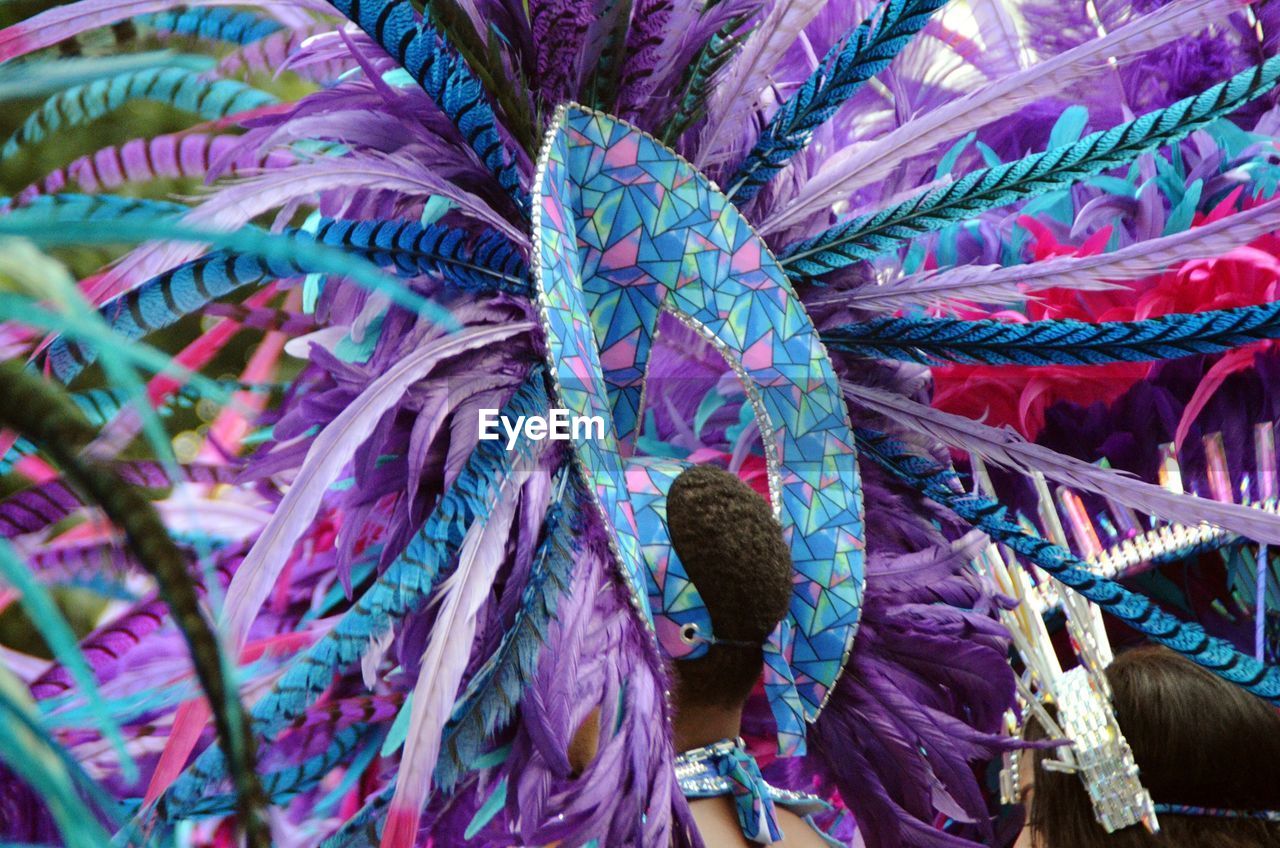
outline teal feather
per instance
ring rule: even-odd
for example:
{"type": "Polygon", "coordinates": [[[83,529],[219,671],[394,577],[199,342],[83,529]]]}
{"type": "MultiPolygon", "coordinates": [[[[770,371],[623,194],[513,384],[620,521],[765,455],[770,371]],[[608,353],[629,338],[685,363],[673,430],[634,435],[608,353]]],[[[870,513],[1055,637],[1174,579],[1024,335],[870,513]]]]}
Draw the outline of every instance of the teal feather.
{"type": "Polygon", "coordinates": [[[951,184],[927,190],[880,212],[860,216],[808,239],[787,246],[780,260],[793,280],[819,276],[896,249],[907,240],[990,210],[1073,184],[1109,168],[1127,164],[1144,153],[1175,142],[1272,90],[1280,76],[1280,57],[1275,57],[1197,95],[1113,128],[1087,136],[1080,141],[969,174],[951,184]]]}
{"type": "MultiPolygon", "coordinates": [[[[424,226],[410,221],[322,219],[314,233],[293,229],[282,234],[304,245],[318,242],[410,276],[439,275],[452,284],[471,290],[504,290],[516,294],[528,294],[527,268],[518,250],[502,234],[489,230],[474,239],[461,229],[439,225],[424,226]]],[[[213,252],[160,274],[101,307],[100,311],[115,334],[134,341],[172,324],[235,290],[271,280],[305,275],[325,270],[297,257],[284,256],[277,258],[237,255],[225,250],[213,252]]],[[[28,209],[56,209],[59,215],[77,214],[85,220],[118,220],[137,213],[172,211],[185,212],[188,208],[175,204],[132,200],[103,195],[54,195],[36,200],[28,209]]],[[[97,358],[93,347],[61,338],[50,346],[47,356],[53,373],[66,384],[97,358]]]]}
{"type": "Polygon", "coordinates": [[[489,736],[509,720],[534,672],[538,656],[559,599],[568,591],[577,542],[583,530],[582,504],[587,496],[574,470],[566,469],[568,487],[558,503],[553,505],[545,520],[545,537],[535,554],[533,566],[522,594],[520,608],[496,650],[474,675],[457,701],[443,734],[442,755],[435,772],[437,783],[444,792],[451,791],[461,774],[475,762],[489,736]]]}
{"type": "Polygon", "coordinates": [[[159,31],[184,36],[193,36],[201,39],[221,41],[239,45],[247,45],[282,29],[282,25],[276,21],[251,12],[215,6],[211,7],[182,8],[139,16],[134,21],[159,31]]]}
{"type": "Polygon", "coordinates": [[[1176,313],[1138,321],[1086,322],[1067,319],[1020,323],[991,320],[967,320],[947,318],[880,318],[835,327],[820,334],[824,342],[832,349],[867,357],[894,359],[930,364],[969,363],[1030,366],[1063,365],[1092,365],[1119,362],[1159,361],[1200,354],[1220,353],[1260,340],[1280,337],[1280,302],[1194,313],[1176,313]]]}
{"type": "Polygon", "coordinates": [[[9,765],[43,801],[59,830],[66,848],[99,848],[107,842],[108,836],[76,790],[65,753],[59,744],[37,723],[35,708],[21,682],[5,667],[0,664],[0,759],[9,765]]]}
{"type": "Polygon", "coordinates": [[[41,141],[59,129],[84,125],[117,109],[132,101],[144,100],[163,103],[198,115],[206,120],[213,120],[279,102],[275,96],[237,81],[203,79],[200,74],[183,68],[167,67],[132,71],[72,87],[51,97],[35,112],[31,114],[0,150],[0,162],[10,158],[25,146],[41,141]]]}
{"type": "MultiPolygon", "coordinates": [[[[537,445],[526,439],[509,452],[499,440],[480,441],[461,472],[406,549],[325,637],[292,663],[270,692],[254,705],[253,716],[256,731],[269,736],[300,715],[330,685],[334,673],[357,661],[375,640],[394,629],[399,622],[426,602],[442,571],[456,555],[470,526],[490,513],[497,501],[500,480],[519,462],[529,460],[537,445]]],[[[223,779],[226,766],[220,751],[210,748],[175,783],[161,803],[182,807],[203,794],[208,782],[223,779]]],[[[510,419],[544,413],[548,402],[542,369],[534,370],[499,414],[510,419]]]]}
{"type": "MultiPolygon", "coordinates": [[[[323,752],[294,765],[271,771],[262,776],[263,789],[273,805],[282,806],[292,799],[317,787],[323,778],[336,768],[349,761],[358,750],[385,731],[377,725],[357,724],[338,731],[323,752]]],[[[219,793],[198,798],[187,807],[180,809],[170,805],[167,811],[171,821],[229,815],[235,811],[236,795],[228,793],[219,793]]]]}
{"type": "Polygon", "coordinates": [[[98,688],[95,677],[79,647],[76,635],[50,595],[23,563],[8,541],[0,539],[0,574],[8,584],[18,591],[18,598],[29,619],[60,663],[67,669],[86,698],[99,731],[112,745],[118,756],[122,773],[128,780],[136,779],[137,767],[127,750],[121,728],[112,716],[98,688]]]}
{"type": "MultiPolygon", "coordinates": [[[[155,214],[140,210],[120,219],[91,218],[88,200],[98,200],[99,196],[70,196],[88,199],[68,204],[57,201],[59,195],[48,198],[51,202],[37,202],[0,217],[0,235],[20,236],[41,245],[109,244],[167,239],[207,244],[232,254],[255,257],[267,263],[282,265],[292,263],[321,273],[344,277],[353,283],[386,296],[390,302],[419,314],[447,330],[457,329],[458,323],[447,308],[412,291],[362,257],[294,234],[272,234],[251,225],[227,232],[176,221],[172,215],[155,214]]],[[[133,346],[120,346],[119,355],[128,356],[133,346]]],[[[138,351],[138,360],[154,360],[138,351]]]]}

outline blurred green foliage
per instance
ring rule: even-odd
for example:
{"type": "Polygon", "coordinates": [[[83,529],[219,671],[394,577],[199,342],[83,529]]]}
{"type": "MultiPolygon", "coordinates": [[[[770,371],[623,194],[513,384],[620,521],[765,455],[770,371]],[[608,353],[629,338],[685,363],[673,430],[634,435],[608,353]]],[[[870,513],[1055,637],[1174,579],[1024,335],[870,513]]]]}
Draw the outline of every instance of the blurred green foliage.
{"type": "MultiPolygon", "coordinates": [[[[199,118],[157,103],[133,103],[88,125],[59,131],[0,164],[0,196],[10,196],[81,156],[134,139],[179,131],[193,126],[199,118]]],[[[0,145],[50,96],[45,92],[26,97],[21,83],[37,77],[42,63],[54,61],[64,52],[54,48],[0,68],[7,75],[0,98],[0,145]]],[[[77,52],[87,57],[160,50],[209,55],[210,45],[187,38],[161,38],[143,33],[121,43],[106,29],[77,38],[77,52]]],[[[57,601],[78,633],[87,633],[97,621],[107,600],[94,589],[66,585],[52,588],[57,601]]],[[[0,643],[37,656],[49,657],[47,649],[17,603],[0,610],[0,643]]],[[[88,276],[129,249],[129,245],[60,248],[48,251],[78,278],[88,276]]],[[[198,196],[205,189],[199,180],[162,180],[123,187],[114,193],[132,196],[184,200],[198,196]]],[[[256,333],[242,333],[205,369],[208,374],[235,379],[260,336],[256,333]]],[[[200,333],[200,320],[193,317],[147,340],[161,349],[175,352],[200,333]]],[[[0,27],[8,26],[59,4],[37,0],[0,0],[0,27]]],[[[295,99],[312,87],[289,74],[278,79],[264,74],[249,81],[286,99],[295,99]]],[[[206,426],[203,419],[190,408],[178,410],[166,423],[172,435],[206,426]]],[[[18,474],[0,478],[0,496],[30,484],[18,474]]],[[[91,369],[74,386],[82,389],[100,382],[101,376],[91,369]]],[[[129,452],[136,454],[144,449],[139,442],[129,452]]],[[[215,48],[220,54],[233,48],[215,48]]]]}

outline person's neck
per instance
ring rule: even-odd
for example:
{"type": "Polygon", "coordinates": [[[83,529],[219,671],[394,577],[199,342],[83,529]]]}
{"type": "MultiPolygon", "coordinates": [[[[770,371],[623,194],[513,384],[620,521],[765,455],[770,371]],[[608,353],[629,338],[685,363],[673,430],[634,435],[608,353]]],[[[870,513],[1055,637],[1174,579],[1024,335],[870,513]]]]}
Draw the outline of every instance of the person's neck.
{"type": "Polygon", "coordinates": [[[678,705],[673,728],[677,753],[681,753],[718,742],[724,739],[736,739],[741,733],[742,709],[713,706],[702,706],[678,705]]]}

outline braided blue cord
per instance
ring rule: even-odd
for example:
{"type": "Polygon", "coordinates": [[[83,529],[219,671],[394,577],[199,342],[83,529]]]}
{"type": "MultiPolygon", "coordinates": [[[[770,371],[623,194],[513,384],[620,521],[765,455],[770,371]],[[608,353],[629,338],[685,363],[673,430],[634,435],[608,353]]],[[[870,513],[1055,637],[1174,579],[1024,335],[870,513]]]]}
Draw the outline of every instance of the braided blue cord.
{"type": "Polygon", "coordinates": [[[427,20],[418,21],[409,0],[328,0],[338,11],[354,22],[407,71],[457,127],[468,144],[496,177],[503,188],[523,210],[528,210],[529,196],[520,184],[514,156],[508,156],[497,128],[497,120],[482,85],[463,60],[427,20]]]}
{"type": "Polygon", "coordinates": [[[883,318],[843,325],[820,334],[830,349],[867,357],[919,362],[924,364],[963,363],[1034,366],[1055,365],[1089,365],[1116,362],[1160,361],[1192,355],[1217,353],[1263,339],[1280,338],[1280,302],[1252,306],[1164,316],[1140,321],[1092,323],[1070,320],[1052,320],[1023,323],[942,318],[883,318]]]}
{"type": "Polygon", "coordinates": [[[212,120],[278,102],[275,96],[234,80],[206,80],[196,72],[182,68],[168,67],[127,72],[73,87],[52,96],[35,112],[31,114],[0,150],[0,162],[10,158],[26,145],[40,141],[60,128],[83,125],[135,100],[155,101],[198,114],[206,120],[212,120]]]}
{"type": "MultiPolygon", "coordinates": [[[[361,658],[373,640],[392,630],[402,619],[423,606],[442,571],[454,559],[471,524],[488,516],[498,498],[498,486],[516,462],[529,459],[535,446],[529,439],[522,439],[515,450],[508,451],[500,440],[480,441],[460,474],[406,548],[332,630],[290,665],[268,694],[253,706],[254,731],[269,736],[303,713],[332,682],[333,674],[361,658]]],[[[206,786],[225,777],[226,761],[218,747],[210,747],[181,775],[161,801],[160,813],[164,817],[170,804],[180,810],[204,794],[206,786]]],[[[545,413],[548,401],[543,370],[535,368],[499,414],[509,419],[545,413]]]]}
{"type": "Polygon", "coordinates": [[[1020,525],[1006,518],[1006,508],[988,498],[961,490],[956,472],[909,450],[906,445],[881,432],[860,428],[856,434],[861,450],[883,468],[913,488],[952,511],[1099,606],[1152,639],[1167,646],[1219,676],[1274,704],[1280,704],[1280,667],[1267,666],[1238,651],[1226,641],[1208,635],[1200,625],[1182,621],[1160,609],[1151,600],[1111,580],[1094,575],[1085,563],[1067,550],[1024,531],[1020,525]]]}
{"type": "Polygon", "coordinates": [[[790,245],[783,251],[781,261],[792,279],[818,276],[895,249],[907,240],[986,211],[1068,185],[1112,167],[1126,164],[1141,154],[1172,143],[1273,89],[1280,75],[1280,57],[1275,57],[1201,93],[1076,142],[966,175],[954,183],[923,192],[880,212],[860,216],[808,239],[790,245]]]}
{"type": "Polygon", "coordinates": [[[785,101],[766,126],[752,149],[727,183],[729,195],[738,206],[751,199],[783,166],[788,160],[807,145],[815,131],[823,124],[872,77],[884,69],[947,0],[887,0],[869,17],[833,46],[816,69],[793,96],[785,101]]]}
{"type": "Polygon", "coordinates": [[[197,8],[178,9],[138,16],[134,20],[153,29],[184,36],[190,36],[242,45],[247,45],[282,29],[282,23],[250,12],[224,7],[195,7],[197,8]]]}

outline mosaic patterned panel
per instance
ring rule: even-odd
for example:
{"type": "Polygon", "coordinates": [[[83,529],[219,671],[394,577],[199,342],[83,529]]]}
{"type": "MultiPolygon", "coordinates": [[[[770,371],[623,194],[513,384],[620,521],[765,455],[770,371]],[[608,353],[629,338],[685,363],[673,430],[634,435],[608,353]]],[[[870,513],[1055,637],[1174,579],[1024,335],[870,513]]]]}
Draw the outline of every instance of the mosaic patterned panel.
{"type": "Polygon", "coordinates": [[[563,165],[570,146],[564,133],[551,134],[540,161],[534,208],[534,270],[542,322],[547,335],[550,366],[561,408],[576,416],[600,416],[605,421],[605,439],[581,439],[576,445],[578,458],[599,505],[632,594],[634,603],[652,621],[647,592],[648,580],[631,505],[601,367],[599,353],[582,293],[575,219],[570,207],[577,191],[566,179],[570,171],[563,165]]]}
{"type": "MultiPolygon", "coordinates": [[[[539,178],[542,229],[555,232],[536,236],[544,293],[553,300],[548,328],[557,369],[590,388],[565,401],[569,409],[608,407],[620,450],[627,453],[637,431],[643,376],[660,311],[671,311],[711,339],[741,375],[757,414],[770,465],[774,506],[786,532],[796,568],[790,645],[773,644],[771,700],[790,749],[803,738],[803,720],[815,718],[840,670],[857,625],[864,577],[862,503],[852,437],[835,374],[805,311],[771,254],[734,207],[693,167],[646,134],[607,115],[569,106],[560,112],[539,178]],[[554,289],[580,285],[577,298],[554,289]]],[[[605,475],[617,468],[598,445],[582,445],[587,464],[605,475]]],[[[613,523],[636,527],[631,501],[617,495],[617,483],[601,499],[628,512],[613,523]]],[[[661,612],[661,596],[649,599],[661,612]]]]}
{"type": "Polygon", "coordinates": [[[648,568],[650,604],[659,613],[654,622],[659,641],[669,656],[678,659],[693,659],[705,654],[710,644],[705,638],[690,640],[681,637],[681,630],[688,625],[696,626],[700,637],[714,636],[709,614],[673,547],[667,527],[667,499],[672,482],[692,464],[667,458],[635,457],[625,462],[626,484],[635,513],[641,546],[648,568]]]}

